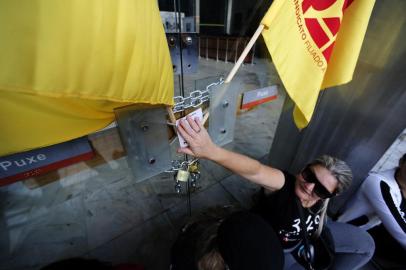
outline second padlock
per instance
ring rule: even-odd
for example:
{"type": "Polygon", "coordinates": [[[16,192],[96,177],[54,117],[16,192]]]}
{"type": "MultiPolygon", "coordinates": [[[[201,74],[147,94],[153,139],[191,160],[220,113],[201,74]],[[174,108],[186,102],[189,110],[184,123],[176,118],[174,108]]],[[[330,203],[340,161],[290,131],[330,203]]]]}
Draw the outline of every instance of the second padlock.
{"type": "Polygon", "coordinates": [[[176,180],[182,182],[187,182],[189,178],[190,174],[190,172],[188,170],[184,169],[179,169],[176,176],[176,180]]]}

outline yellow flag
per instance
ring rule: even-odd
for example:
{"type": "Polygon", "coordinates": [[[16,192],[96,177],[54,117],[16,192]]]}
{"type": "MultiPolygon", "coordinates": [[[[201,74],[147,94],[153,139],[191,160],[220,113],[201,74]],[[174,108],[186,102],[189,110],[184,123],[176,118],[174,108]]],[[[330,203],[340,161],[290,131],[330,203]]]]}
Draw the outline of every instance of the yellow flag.
{"type": "Polygon", "coordinates": [[[273,61],[280,77],[289,95],[295,103],[294,118],[296,126],[300,129],[306,127],[311,119],[320,89],[350,82],[352,77],[375,0],[275,0],[261,22],[265,27],[262,34],[273,61]]]}
{"type": "Polygon", "coordinates": [[[136,103],[149,104],[173,104],[173,71],[166,39],[158,8],[157,1],[147,0],[21,0],[1,0],[0,6],[0,121],[2,125],[0,135],[0,156],[66,141],[93,132],[106,126],[114,120],[114,108],[136,103]]]}

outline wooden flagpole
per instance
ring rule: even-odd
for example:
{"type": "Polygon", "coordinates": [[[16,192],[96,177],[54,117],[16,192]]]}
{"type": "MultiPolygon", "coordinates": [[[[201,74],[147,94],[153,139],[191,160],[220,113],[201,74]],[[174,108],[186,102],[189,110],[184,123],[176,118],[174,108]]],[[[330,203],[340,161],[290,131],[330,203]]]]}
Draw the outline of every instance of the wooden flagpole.
{"type": "MultiPolygon", "coordinates": [[[[225,81],[225,83],[229,83],[233,78],[244,60],[255,43],[264,28],[264,24],[260,24],[256,31],[252,37],[237,61],[228,75],[225,81]]],[[[172,108],[169,106],[167,106],[167,111],[171,122],[174,124],[176,123],[176,119],[173,112],[172,108]]],[[[204,117],[202,122],[203,126],[208,119],[209,117],[209,112],[207,112],[204,117]]]]}
{"type": "Polygon", "coordinates": [[[229,83],[233,78],[244,60],[253,46],[264,28],[264,25],[262,24],[261,23],[252,37],[237,61],[228,75],[225,81],[225,83],[229,83]]]}
{"type": "MultiPolygon", "coordinates": [[[[256,31],[252,37],[237,61],[228,75],[225,81],[223,82],[228,83],[233,79],[233,78],[244,60],[255,43],[264,28],[264,24],[260,24],[256,31]]],[[[203,120],[203,126],[209,117],[209,112],[207,112],[203,120]]]]}
{"type": "Polygon", "coordinates": [[[168,106],[166,107],[169,117],[171,123],[174,124],[176,123],[176,118],[173,111],[171,106],[168,106]]]}

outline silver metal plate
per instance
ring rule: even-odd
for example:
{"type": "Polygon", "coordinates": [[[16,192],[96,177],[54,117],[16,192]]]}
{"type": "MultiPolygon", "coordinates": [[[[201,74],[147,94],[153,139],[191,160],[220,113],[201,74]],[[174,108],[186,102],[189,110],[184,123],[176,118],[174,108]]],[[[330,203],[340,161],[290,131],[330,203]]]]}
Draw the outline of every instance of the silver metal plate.
{"type": "Polygon", "coordinates": [[[197,72],[198,66],[198,38],[196,33],[184,33],[180,36],[177,34],[173,33],[171,34],[167,34],[167,39],[171,57],[173,68],[174,74],[177,75],[181,74],[181,62],[183,67],[183,74],[192,74],[197,72]],[[181,59],[181,53],[180,46],[182,46],[182,62],[181,59]]]}
{"type": "Polygon", "coordinates": [[[233,141],[234,137],[234,130],[236,118],[237,105],[237,101],[238,95],[242,92],[243,88],[242,82],[235,78],[232,82],[228,83],[224,83],[220,85],[212,87],[210,95],[210,108],[209,129],[209,133],[213,141],[218,145],[223,146],[233,141]]]}
{"type": "Polygon", "coordinates": [[[122,142],[127,152],[127,160],[130,167],[137,182],[139,182],[161,173],[171,167],[171,156],[167,130],[166,117],[166,110],[162,107],[147,109],[136,109],[129,107],[126,107],[115,110],[117,121],[122,142]]]}

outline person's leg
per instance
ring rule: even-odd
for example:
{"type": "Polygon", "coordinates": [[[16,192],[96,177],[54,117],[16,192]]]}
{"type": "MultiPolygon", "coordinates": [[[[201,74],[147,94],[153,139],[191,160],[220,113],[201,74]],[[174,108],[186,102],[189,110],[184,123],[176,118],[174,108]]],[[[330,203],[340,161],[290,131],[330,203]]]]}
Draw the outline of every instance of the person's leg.
{"type": "Polygon", "coordinates": [[[382,224],[371,228],[368,232],[374,240],[376,249],[373,258],[374,262],[380,265],[397,269],[406,269],[406,252],[396,239],[394,239],[390,233],[386,229],[382,224]]]}
{"type": "Polygon", "coordinates": [[[367,263],[373,256],[375,248],[374,242],[371,236],[365,231],[359,228],[349,224],[331,221],[329,220],[326,224],[330,231],[334,241],[335,254],[334,261],[334,265],[332,269],[342,270],[353,269],[358,269],[367,263]]]}
{"type": "Polygon", "coordinates": [[[305,268],[299,264],[290,252],[285,252],[284,255],[284,270],[304,270],[305,268]]]}

